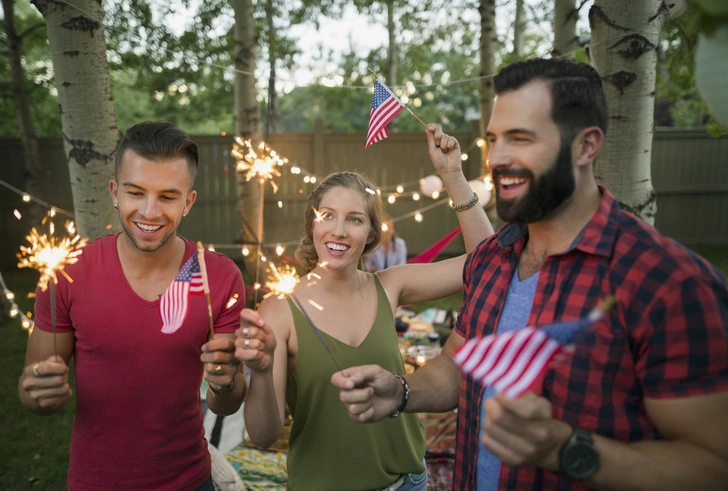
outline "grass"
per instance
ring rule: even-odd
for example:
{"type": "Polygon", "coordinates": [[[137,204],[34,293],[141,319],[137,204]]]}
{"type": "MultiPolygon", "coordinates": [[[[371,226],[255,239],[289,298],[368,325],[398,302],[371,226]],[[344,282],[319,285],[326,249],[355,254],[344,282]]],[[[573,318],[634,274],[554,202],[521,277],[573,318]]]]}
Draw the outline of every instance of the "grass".
{"type": "MultiPolygon", "coordinates": [[[[51,417],[40,417],[27,412],[21,405],[17,396],[17,385],[24,363],[27,334],[20,326],[20,320],[14,319],[0,326],[0,389],[4,395],[0,410],[0,439],[3,443],[0,447],[0,489],[9,491],[34,489],[46,491],[64,490],[69,459],[69,449],[71,430],[75,408],[74,398],[58,413],[51,417]]],[[[16,294],[16,302],[23,311],[31,310],[33,301],[25,298],[26,293],[34,290],[38,275],[35,271],[20,270],[4,272],[3,277],[9,289],[16,294]]]]}
{"type": "MultiPolygon", "coordinates": [[[[4,395],[0,409],[0,421],[4,422],[0,427],[0,489],[7,491],[34,490],[53,491],[65,489],[71,429],[75,407],[74,397],[57,415],[49,417],[39,417],[31,414],[23,409],[17,397],[17,382],[24,364],[24,358],[27,335],[16,318],[0,325],[0,389],[4,395]]],[[[24,311],[31,310],[33,301],[24,298],[26,292],[33,291],[38,274],[34,271],[16,270],[2,273],[8,286],[16,295],[18,305],[24,311]]],[[[721,270],[724,275],[728,277],[728,247],[704,246],[693,249],[721,270]]],[[[420,311],[430,307],[458,311],[462,295],[453,295],[442,299],[412,306],[414,310],[420,311]]],[[[73,371],[70,379],[73,386],[73,371]]]]}

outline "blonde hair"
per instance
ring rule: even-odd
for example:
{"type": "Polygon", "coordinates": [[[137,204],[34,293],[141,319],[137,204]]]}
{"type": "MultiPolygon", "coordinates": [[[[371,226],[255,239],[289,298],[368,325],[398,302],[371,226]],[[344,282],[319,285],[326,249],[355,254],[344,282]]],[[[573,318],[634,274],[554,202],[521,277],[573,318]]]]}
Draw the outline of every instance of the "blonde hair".
{"type": "Polygon", "coordinates": [[[365,176],[354,172],[339,172],[328,175],[312,193],[309,198],[304,217],[304,231],[295,254],[296,258],[305,269],[310,271],[315,268],[319,262],[319,258],[313,243],[313,227],[316,216],[314,209],[318,210],[324,194],[333,188],[340,187],[357,191],[361,193],[365,200],[366,212],[371,224],[368,241],[363,251],[362,256],[366,255],[375,249],[380,245],[382,237],[382,224],[385,220],[381,199],[376,191],[376,186],[369,181],[365,176]]]}

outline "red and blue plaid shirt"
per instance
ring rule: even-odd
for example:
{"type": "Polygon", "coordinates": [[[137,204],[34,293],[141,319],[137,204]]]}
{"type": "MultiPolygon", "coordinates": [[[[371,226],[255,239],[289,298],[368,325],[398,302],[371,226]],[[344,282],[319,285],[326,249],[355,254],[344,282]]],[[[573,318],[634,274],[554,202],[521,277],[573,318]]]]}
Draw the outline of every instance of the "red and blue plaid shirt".
{"type": "MultiPolygon", "coordinates": [[[[546,376],[542,395],[552,402],[554,418],[621,442],[660,439],[659,433],[645,412],[644,399],[685,397],[728,389],[728,289],[725,278],[708,263],[653,228],[620,209],[609,191],[600,187],[602,197],[597,212],[567,251],[547,258],[541,270],[528,325],[536,326],[578,319],[587,315],[602,298],[615,294],[617,303],[603,319],[597,322],[572,355],[546,376]]],[[[492,334],[497,325],[520,254],[526,244],[527,227],[507,224],[496,234],[479,245],[469,256],[464,267],[464,299],[455,331],[466,340],[474,336],[492,334]]],[[[480,408],[484,387],[463,376],[460,385],[454,490],[474,490],[479,442],[480,408]]],[[[499,481],[500,490],[582,490],[588,487],[534,466],[510,467],[502,464],[499,481]]]]}

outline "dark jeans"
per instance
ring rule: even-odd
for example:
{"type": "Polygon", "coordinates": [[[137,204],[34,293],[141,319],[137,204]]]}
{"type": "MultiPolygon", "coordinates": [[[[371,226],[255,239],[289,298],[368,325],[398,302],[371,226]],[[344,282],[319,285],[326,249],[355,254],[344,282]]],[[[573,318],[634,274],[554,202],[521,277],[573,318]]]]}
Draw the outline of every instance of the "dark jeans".
{"type": "Polygon", "coordinates": [[[212,479],[211,477],[201,485],[193,490],[191,491],[214,491],[214,488],[212,479]]]}

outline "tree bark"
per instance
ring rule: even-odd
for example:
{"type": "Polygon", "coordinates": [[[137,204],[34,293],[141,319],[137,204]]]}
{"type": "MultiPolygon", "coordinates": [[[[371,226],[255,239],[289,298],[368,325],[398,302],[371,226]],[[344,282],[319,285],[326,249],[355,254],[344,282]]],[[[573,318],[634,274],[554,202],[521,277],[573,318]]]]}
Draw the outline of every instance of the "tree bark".
{"type": "Polygon", "coordinates": [[[512,56],[519,58],[523,56],[524,37],[525,33],[526,19],[525,13],[524,0],[517,0],[516,5],[513,36],[513,47],[512,56]]]}
{"type": "MultiPolygon", "coordinates": [[[[41,198],[41,184],[44,174],[39,155],[37,137],[33,125],[30,110],[30,100],[22,62],[22,47],[23,39],[16,31],[13,0],[1,0],[4,13],[4,19],[8,44],[8,53],[16,110],[23,149],[25,166],[24,179],[24,187],[26,192],[32,196],[41,198]]],[[[33,223],[40,222],[44,215],[44,210],[33,203],[27,213],[33,223]]]]}
{"type": "Polygon", "coordinates": [[[270,70],[269,78],[267,110],[265,140],[268,140],[270,132],[275,133],[277,126],[277,100],[275,83],[276,77],[276,62],[277,58],[276,45],[276,33],[274,24],[275,12],[273,4],[273,0],[266,0],[266,11],[268,34],[268,54],[270,70]]]}
{"type": "Polygon", "coordinates": [[[110,84],[103,25],[103,11],[99,1],[89,0],[73,0],[73,4],[51,0],[32,0],[45,19],[52,55],[55,85],[58,92],[65,151],[67,155],[74,206],[75,222],[79,235],[91,238],[101,237],[119,228],[118,219],[109,196],[108,183],[113,177],[115,155],[120,138],[110,84]]]}
{"type": "Polygon", "coordinates": [[[627,0],[596,0],[589,13],[591,29],[591,54],[592,62],[602,76],[610,115],[608,135],[596,166],[597,181],[607,187],[615,196],[621,207],[648,223],[653,224],[656,212],[656,199],[651,180],[651,152],[654,129],[654,107],[657,60],[657,48],[661,26],[669,14],[669,9],[663,0],[646,0],[638,2],[627,0]]]}
{"type": "Polygon", "coordinates": [[[578,47],[578,39],[576,35],[576,24],[578,13],[576,6],[576,0],[555,0],[554,7],[554,40],[552,52],[552,57],[561,57],[572,60],[575,58],[575,52],[578,47]]]}
{"type": "MultiPolygon", "coordinates": [[[[495,71],[495,57],[497,38],[496,39],[495,19],[496,9],[495,0],[480,0],[479,9],[481,20],[480,54],[480,136],[484,139],[489,122],[495,96],[493,84],[493,75],[495,71]]],[[[481,161],[481,174],[488,173],[487,160],[487,152],[483,151],[481,161]]]]}
{"type": "MultiPolygon", "coordinates": [[[[235,25],[234,29],[235,41],[234,57],[235,69],[235,117],[236,135],[244,139],[250,139],[255,146],[262,141],[260,123],[260,112],[256,94],[256,87],[254,75],[258,46],[253,15],[254,9],[252,0],[233,0],[235,15],[235,25]]],[[[243,244],[253,245],[263,241],[263,189],[257,181],[246,182],[243,174],[237,172],[238,204],[241,221],[241,236],[243,244]]],[[[245,268],[255,276],[258,261],[255,253],[244,258],[245,268]]]]}
{"type": "Polygon", "coordinates": [[[398,66],[396,36],[396,27],[394,17],[394,0],[390,0],[386,2],[387,8],[387,19],[388,41],[388,45],[387,56],[388,60],[387,83],[390,87],[397,84],[398,66]]]}

